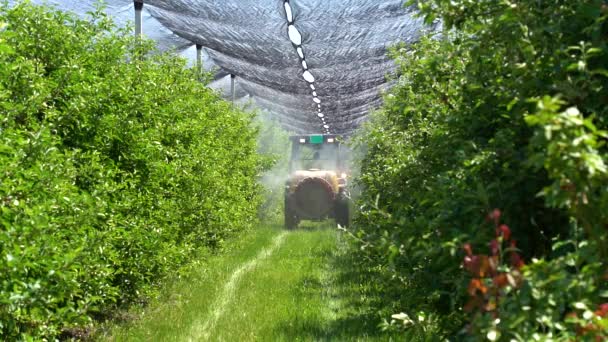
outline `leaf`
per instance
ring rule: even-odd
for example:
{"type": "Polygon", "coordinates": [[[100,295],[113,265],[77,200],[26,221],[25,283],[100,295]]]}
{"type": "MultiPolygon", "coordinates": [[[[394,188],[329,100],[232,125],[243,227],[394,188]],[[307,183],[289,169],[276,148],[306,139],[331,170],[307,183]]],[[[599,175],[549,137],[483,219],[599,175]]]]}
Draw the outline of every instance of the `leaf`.
{"type": "Polygon", "coordinates": [[[597,75],[601,76],[608,77],[608,70],[604,69],[595,69],[590,71],[590,73],[593,75],[597,75]]]}
{"type": "Polygon", "coordinates": [[[587,310],[588,308],[586,304],[582,302],[575,302],[573,305],[574,308],[581,310],[587,310]]]}
{"type": "Polygon", "coordinates": [[[490,341],[496,341],[500,338],[500,334],[497,330],[493,329],[486,334],[487,339],[490,341]]]}

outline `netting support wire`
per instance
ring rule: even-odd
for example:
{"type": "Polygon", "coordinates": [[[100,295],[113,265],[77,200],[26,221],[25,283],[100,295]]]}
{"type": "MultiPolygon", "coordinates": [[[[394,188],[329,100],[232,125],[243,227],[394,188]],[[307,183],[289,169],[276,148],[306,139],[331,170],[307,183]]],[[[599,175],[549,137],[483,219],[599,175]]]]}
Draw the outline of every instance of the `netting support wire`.
{"type": "Polygon", "coordinates": [[[197,71],[199,74],[199,76],[202,72],[202,45],[198,44],[196,44],[196,52],[197,50],[196,59],[196,63],[197,71]]]}
{"type": "Polygon", "coordinates": [[[231,81],[231,96],[232,104],[236,103],[235,102],[236,92],[236,75],[232,74],[230,75],[231,81]]]}
{"type": "Polygon", "coordinates": [[[135,36],[137,37],[141,37],[142,33],[142,15],[144,4],[143,0],[134,0],[135,16],[135,36]]]}

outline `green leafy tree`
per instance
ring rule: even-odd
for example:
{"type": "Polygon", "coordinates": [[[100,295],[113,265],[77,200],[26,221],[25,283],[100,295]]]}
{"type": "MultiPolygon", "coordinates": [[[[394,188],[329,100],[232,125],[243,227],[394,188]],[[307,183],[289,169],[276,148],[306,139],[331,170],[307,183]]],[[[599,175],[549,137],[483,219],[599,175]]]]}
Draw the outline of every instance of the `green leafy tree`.
{"type": "Polygon", "coordinates": [[[257,177],[264,167],[256,150],[257,131],[252,124],[253,116],[237,110],[200,82],[197,71],[187,68],[184,60],[155,50],[151,42],[135,40],[127,29],[118,29],[104,14],[101,8],[84,18],[45,7],[34,6],[25,2],[9,7],[4,2],[0,6],[0,219],[0,340],[49,339],[83,335],[94,318],[102,318],[117,306],[126,305],[150,293],[154,286],[175,272],[202,249],[219,247],[228,235],[244,231],[254,223],[261,197],[257,177]]]}
{"type": "Polygon", "coordinates": [[[460,336],[473,339],[495,339],[568,338],[606,334],[593,310],[605,301],[607,233],[606,181],[607,75],[608,4],[600,0],[544,2],[534,1],[457,1],[432,0],[408,2],[419,9],[428,22],[442,20],[444,30],[411,46],[397,46],[392,53],[399,67],[398,83],[385,98],[385,104],[372,118],[356,139],[366,152],[361,161],[362,208],[353,234],[370,267],[383,267],[386,281],[384,292],[395,300],[390,305],[412,318],[421,313],[434,318],[407,325],[410,334],[427,331],[426,336],[460,336]],[[522,269],[525,286],[500,292],[496,309],[476,315],[463,310],[471,277],[461,271],[462,244],[469,241],[475,250],[487,250],[495,229],[483,221],[494,208],[501,208],[503,221],[508,223],[528,265],[522,269]],[[586,317],[578,322],[566,319],[568,313],[583,310],[575,303],[585,303],[586,317]]]}

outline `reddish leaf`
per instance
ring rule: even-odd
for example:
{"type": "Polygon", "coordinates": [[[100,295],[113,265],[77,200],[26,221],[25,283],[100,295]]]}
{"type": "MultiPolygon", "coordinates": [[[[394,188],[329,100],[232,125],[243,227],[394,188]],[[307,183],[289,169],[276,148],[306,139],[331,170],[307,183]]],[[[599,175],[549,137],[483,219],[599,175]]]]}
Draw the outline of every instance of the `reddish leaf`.
{"type": "Polygon", "coordinates": [[[493,276],[496,275],[498,269],[499,263],[499,257],[497,256],[493,256],[489,258],[489,276],[493,276]]]}
{"type": "Polygon", "coordinates": [[[604,303],[600,305],[599,304],[598,310],[595,311],[595,314],[602,318],[607,316],[608,314],[608,303],[604,303]]]}
{"type": "Polygon", "coordinates": [[[480,257],[476,255],[472,255],[474,256],[466,256],[464,259],[464,268],[468,271],[474,276],[480,277],[480,257]]]}
{"type": "Polygon", "coordinates": [[[495,221],[494,222],[496,226],[497,224],[498,226],[501,215],[501,211],[498,209],[494,209],[491,214],[491,218],[495,221]]]}
{"type": "Polygon", "coordinates": [[[484,302],[483,298],[479,296],[474,296],[476,297],[472,297],[465,305],[464,308],[463,308],[465,312],[470,312],[476,309],[484,307],[483,306],[484,302]]]}
{"type": "Polygon", "coordinates": [[[498,265],[498,257],[493,257],[491,258],[486,255],[475,255],[471,256],[466,256],[464,259],[464,268],[471,273],[471,275],[475,277],[482,278],[495,273],[498,265]]]}
{"type": "Polygon", "coordinates": [[[511,266],[519,270],[520,269],[525,265],[521,257],[518,253],[514,252],[512,252],[510,256],[510,258],[511,266]]]}
{"type": "Polygon", "coordinates": [[[504,241],[508,241],[509,240],[511,236],[511,232],[509,227],[507,225],[503,224],[500,226],[500,230],[502,234],[504,241]]]}
{"type": "Polygon", "coordinates": [[[567,313],[565,317],[566,317],[566,320],[577,320],[578,318],[578,316],[576,312],[570,312],[568,313],[567,313]]]}
{"type": "Polygon", "coordinates": [[[468,243],[467,243],[463,245],[463,248],[467,256],[471,256],[473,255],[471,245],[468,243]]]}
{"type": "Polygon", "coordinates": [[[468,290],[468,294],[471,296],[475,296],[479,291],[482,295],[486,294],[488,290],[486,286],[483,284],[481,280],[477,278],[472,278],[469,284],[468,290]]]}
{"type": "Polygon", "coordinates": [[[509,283],[508,279],[506,274],[502,273],[499,274],[493,278],[493,282],[494,286],[499,287],[497,288],[502,288],[508,285],[509,283]]]}
{"type": "Polygon", "coordinates": [[[494,239],[490,242],[489,246],[490,246],[491,253],[493,256],[497,256],[499,253],[499,244],[497,240],[495,239],[494,239]]]}

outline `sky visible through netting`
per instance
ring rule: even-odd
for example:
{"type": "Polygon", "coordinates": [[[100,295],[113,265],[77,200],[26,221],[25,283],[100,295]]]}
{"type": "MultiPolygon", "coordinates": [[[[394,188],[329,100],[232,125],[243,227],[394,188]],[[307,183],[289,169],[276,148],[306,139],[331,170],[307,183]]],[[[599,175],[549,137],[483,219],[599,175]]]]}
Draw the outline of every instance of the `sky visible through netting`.
{"type": "MultiPolygon", "coordinates": [[[[381,92],[391,85],[386,76],[395,69],[394,63],[387,55],[387,48],[398,42],[413,43],[423,34],[437,28],[424,25],[422,18],[417,17],[415,8],[403,6],[404,0],[144,0],[143,31],[145,36],[156,41],[162,50],[173,49],[194,62],[196,58],[195,43],[203,46],[203,64],[206,69],[214,69],[218,76],[211,86],[227,94],[230,88],[230,75],[236,75],[237,95],[241,102],[251,101],[258,107],[268,112],[287,130],[297,133],[318,133],[349,134],[365,120],[369,112],[381,104],[381,92]]],[[[134,4],[132,0],[105,0],[106,11],[120,26],[134,21],[134,4]]],[[[82,15],[94,9],[97,1],[91,0],[34,0],[33,3],[47,3],[82,15]]]]}

